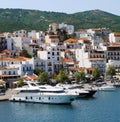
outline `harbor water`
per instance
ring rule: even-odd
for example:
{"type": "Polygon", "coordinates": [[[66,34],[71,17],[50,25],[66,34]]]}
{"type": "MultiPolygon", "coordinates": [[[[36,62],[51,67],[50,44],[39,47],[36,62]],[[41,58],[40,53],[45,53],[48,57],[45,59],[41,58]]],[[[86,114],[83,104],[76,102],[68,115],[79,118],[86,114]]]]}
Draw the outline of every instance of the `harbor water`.
{"type": "Polygon", "coordinates": [[[95,94],[93,98],[80,99],[76,100],[70,105],[50,105],[46,104],[30,103],[15,103],[7,101],[1,102],[0,103],[0,122],[120,122],[120,89],[117,89],[117,90],[110,92],[100,92],[100,91],[95,94]]]}

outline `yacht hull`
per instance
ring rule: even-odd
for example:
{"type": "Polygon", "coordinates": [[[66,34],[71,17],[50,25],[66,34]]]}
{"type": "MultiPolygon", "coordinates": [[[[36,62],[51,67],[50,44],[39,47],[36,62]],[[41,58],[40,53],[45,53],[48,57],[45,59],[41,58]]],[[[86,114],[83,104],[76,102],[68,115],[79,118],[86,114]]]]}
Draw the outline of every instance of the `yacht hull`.
{"type": "Polygon", "coordinates": [[[39,94],[35,95],[37,94],[29,94],[31,95],[23,94],[15,94],[17,95],[13,95],[11,99],[10,100],[10,101],[17,102],[30,102],[37,103],[52,104],[71,104],[71,102],[77,98],[77,95],[63,95],[65,94],[61,95],[47,95],[43,94],[45,95],[39,94]]]}

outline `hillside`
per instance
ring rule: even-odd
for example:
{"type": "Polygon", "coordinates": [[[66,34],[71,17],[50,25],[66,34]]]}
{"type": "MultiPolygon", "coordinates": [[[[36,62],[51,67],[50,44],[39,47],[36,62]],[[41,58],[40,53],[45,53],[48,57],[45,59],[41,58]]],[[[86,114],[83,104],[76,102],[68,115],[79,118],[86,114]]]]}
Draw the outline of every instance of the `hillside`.
{"type": "Polygon", "coordinates": [[[100,10],[94,10],[82,12],[71,14],[62,13],[56,12],[50,12],[35,10],[16,9],[0,9],[0,32],[11,32],[15,30],[24,29],[28,30],[28,31],[33,29],[40,30],[47,30],[49,24],[53,22],[60,23],[65,22],[63,23],[70,24],[71,24],[75,26],[75,30],[82,28],[87,28],[102,27],[106,27],[111,29],[112,30],[116,31],[120,31],[120,16],[114,15],[110,13],[105,12],[100,10]]]}

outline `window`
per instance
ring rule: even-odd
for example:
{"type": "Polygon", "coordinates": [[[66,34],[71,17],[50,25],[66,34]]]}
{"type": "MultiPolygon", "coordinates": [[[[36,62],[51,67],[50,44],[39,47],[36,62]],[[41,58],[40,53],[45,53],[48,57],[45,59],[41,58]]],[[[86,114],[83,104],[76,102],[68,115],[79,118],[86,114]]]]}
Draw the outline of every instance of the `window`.
{"type": "Polygon", "coordinates": [[[15,71],[13,71],[14,76],[15,75],[15,71]]]}
{"type": "Polygon", "coordinates": [[[25,71],[25,68],[23,66],[23,71],[25,71]]]}
{"type": "Polygon", "coordinates": [[[47,58],[50,59],[50,57],[47,58]]]}
{"type": "Polygon", "coordinates": [[[59,57],[57,57],[58,62],[59,61],[59,57]]]}
{"type": "Polygon", "coordinates": [[[57,55],[59,55],[59,52],[57,52],[57,55]]]}
{"type": "Polygon", "coordinates": [[[26,67],[27,72],[28,71],[28,67],[26,67]]]}
{"type": "Polygon", "coordinates": [[[50,52],[47,53],[50,54],[50,52]]]}
{"type": "Polygon", "coordinates": [[[54,55],[54,52],[52,52],[52,55],[54,55]]]}
{"type": "Polygon", "coordinates": [[[9,75],[11,75],[11,72],[9,70],[9,75]]]}

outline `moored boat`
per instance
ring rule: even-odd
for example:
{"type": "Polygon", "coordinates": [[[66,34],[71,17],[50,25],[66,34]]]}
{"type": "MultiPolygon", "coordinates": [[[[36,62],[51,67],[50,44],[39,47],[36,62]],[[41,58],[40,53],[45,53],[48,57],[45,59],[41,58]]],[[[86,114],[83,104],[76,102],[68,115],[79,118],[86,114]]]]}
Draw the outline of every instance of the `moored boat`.
{"type": "Polygon", "coordinates": [[[76,93],[79,95],[78,98],[82,98],[91,97],[97,92],[97,90],[92,88],[85,88],[78,84],[73,84],[75,85],[56,85],[63,88],[67,91],[71,92],[76,93]]]}
{"type": "Polygon", "coordinates": [[[97,89],[96,89],[90,88],[92,89],[84,89],[89,92],[86,96],[87,97],[93,97],[94,95],[97,91],[97,89]]]}
{"type": "Polygon", "coordinates": [[[53,87],[49,88],[44,87],[46,86],[42,87],[34,86],[35,87],[19,88],[15,89],[19,92],[18,93],[13,95],[10,99],[10,101],[19,102],[32,102],[39,103],[54,104],[69,104],[76,99],[78,95],[76,94],[71,93],[67,92],[69,93],[65,92],[63,89],[51,88],[53,87]]]}
{"type": "Polygon", "coordinates": [[[115,90],[115,86],[109,85],[104,85],[100,87],[98,87],[98,90],[103,91],[114,91],[115,90]]]}

